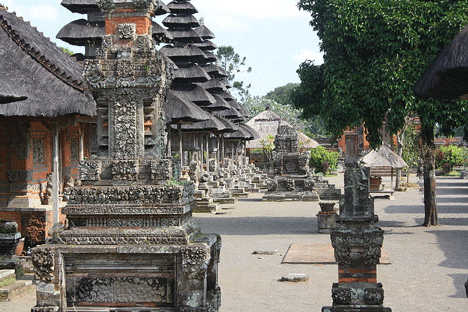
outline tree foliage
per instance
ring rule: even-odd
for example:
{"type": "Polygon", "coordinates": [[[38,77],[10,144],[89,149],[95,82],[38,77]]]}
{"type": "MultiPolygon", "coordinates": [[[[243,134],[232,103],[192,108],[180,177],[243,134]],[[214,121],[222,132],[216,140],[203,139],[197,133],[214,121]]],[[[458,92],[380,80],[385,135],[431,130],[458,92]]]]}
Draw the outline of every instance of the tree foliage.
{"type": "Polygon", "coordinates": [[[294,106],[304,109],[305,117],[322,115],[328,129],[335,134],[339,134],[349,126],[358,126],[365,122],[368,140],[374,148],[381,143],[380,132],[382,128],[382,121],[386,118],[388,131],[395,134],[404,124],[404,118],[410,113],[417,113],[424,127],[432,127],[436,123],[442,124],[445,132],[464,124],[467,119],[459,101],[421,100],[415,98],[412,88],[425,69],[468,21],[468,1],[380,0],[299,0],[299,8],[310,12],[312,17],[311,24],[321,40],[321,48],[324,53],[324,64],[317,66],[310,61],[304,62],[297,71],[302,82],[292,96],[294,106]]]}
{"type": "Polygon", "coordinates": [[[249,90],[251,86],[250,84],[246,85],[243,81],[235,81],[235,77],[237,73],[244,72],[250,73],[253,69],[250,67],[245,67],[246,61],[246,57],[242,57],[236,52],[232,46],[219,46],[216,55],[220,63],[220,65],[229,75],[228,80],[232,85],[234,89],[238,94],[240,98],[238,99],[242,102],[245,102],[250,96],[249,90]]]}
{"type": "Polygon", "coordinates": [[[69,55],[73,55],[75,53],[69,49],[64,47],[60,47],[60,49],[64,52],[69,55]]]}
{"type": "Polygon", "coordinates": [[[454,128],[466,125],[468,120],[465,104],[460,101],[426,100],[417,99],[413,92],[413,87],[426,68],[468,21],[468,0],[441,0],[437,1],[421,0],[299,0],[298,7],[311,13],[311,26],[316,30],[321,41],[321,48],[324,53],[324,64],[317,66],[309,61],[302,64],[298,70],[301,81],[300,85],[292,94],[293,104],[298,108],[302,108],[306,116],[320,115],[331,132],[338,136],[345,128],[365,125],[367,139],[374,148],[381,144],[381,133],[385,122],[385,130],[395,135],[404,125],[406,116],[417,114],[421,122],[421,138],[423,143],[424,177],[425,226],[438,224],[435,197],[435,150],[433,129],[436,124],[440,125],[443,133],[450,134],[454,128]]]}
{"type": "Polygon", "coordinates": [[[322,146],[318,146],[315,148],[311,149],[310,167],[315,168],[315,172],[321,172],[325,174],[329,173],[330,170],[336,170],[338,162],[339,154],[338,152],[330,151],[326,150],[326,148],[322,146]]]}
{"type": "Polygon", "coordinates": [[[265,96],[265,98],[273,100],[277,102],[278,103],[285,105],[290,105],[291,103],[291,95],[292,91],[299,85],[296,83],[288,83],[288,84],[276,88],[272,91],[268,92],[265,96]]]}

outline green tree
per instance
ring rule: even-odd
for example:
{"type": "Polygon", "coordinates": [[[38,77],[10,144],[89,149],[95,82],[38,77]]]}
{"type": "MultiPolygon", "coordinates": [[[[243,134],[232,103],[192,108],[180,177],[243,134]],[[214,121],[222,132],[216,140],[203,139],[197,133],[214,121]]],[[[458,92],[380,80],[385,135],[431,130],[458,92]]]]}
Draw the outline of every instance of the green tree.
{"type": "Polygon", "coordinates": [[[236,52],[232,46],[219,46],[216,55],[220,62],[220,66],[229,73],[228,81],[232,84],[233,88],[237,93],[239,97],[240,102],[244,103],[250,96],[249,90],[252,84],[245,85],[243,81],[235,81],[235,76],[239,73],[244,71],[248,73],[252,71],[252,67],[245,67],[246,61],[246,57],[242,57],[236,52]]]}
{"type": "Polygon", "coordinates": [[[422,158],[424,159],[424,192],[425,214],[424,226],[437,225],[437,210],[435,198],[434,124],[439,123],[445,133],[450,133],[452,129],[466,124],[467,118],[464,105],[460,101],[420,100],[415,98],[412,88],[425,69],[468,21],[468,0],[459,1],[387,0],[299,0],[298,7],[311,13],[312,18],[311,25],[318,33],[324,55],[324,64],[318,67],[309,61],[302,64],[298,70],[301,81],[300,85],[292,94],[293,105],[302,108],[306,116],[321,115],[327,127],[333,134],[341,134],[344,129],[365,124],[367,138],[373,147],[380,145],[384,119],[386,122],[386,130],[395,135],[404,125],[405,117],[415,113],[421,118],[421,138],[424,145],[422,158]]]}
{"type": "Polygon", "coordinates": [[[329,173],[330,170],[336,170],[338,162],[339,154],[338,152],[328,151],[325,147],[321,146],[317,146],[316,148],[311,149],[310,167],[315,168],[317,172],[321,172],[325,174],[329,173]]]}
{"type": "Polygon", "coordinates": [[[288,83],[288,84],[276,88],[272,91],[268,92],[265,96],[265,98],[273,100],[280,104],[287,105],[291,104],[291,95],[292,91],[299,85],[296,83],[288,83]]]}
{"type": "Polygon", "coordinates": [[[74,53],[73,51],[69,50],[70,49],[64,47],[60,47],[61,50],[69,55],[73,55],[74,53]]]}

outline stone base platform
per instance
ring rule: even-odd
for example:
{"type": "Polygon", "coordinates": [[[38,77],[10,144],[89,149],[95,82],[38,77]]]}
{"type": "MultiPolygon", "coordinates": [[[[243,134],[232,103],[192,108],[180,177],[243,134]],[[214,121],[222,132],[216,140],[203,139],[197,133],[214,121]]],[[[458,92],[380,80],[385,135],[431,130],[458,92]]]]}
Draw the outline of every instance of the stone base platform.
{"type": "Polygon", "coordinates": [[[342,306],[338,306],[334,307],[324,307],[322,308],[322,312],[392,312],[391,308],[378,306],[362,306],[356,307],[342,306]]]}

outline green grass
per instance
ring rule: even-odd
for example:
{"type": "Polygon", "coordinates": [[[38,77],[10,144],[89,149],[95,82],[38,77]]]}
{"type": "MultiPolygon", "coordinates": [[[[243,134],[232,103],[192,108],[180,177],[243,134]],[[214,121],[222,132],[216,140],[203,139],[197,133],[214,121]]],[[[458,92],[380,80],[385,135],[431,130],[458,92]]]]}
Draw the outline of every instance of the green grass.
{"type": "Polygon", "coordinates": [[[454,170],[453,170],[448,173],[444,174],[444,176],[460,176],[460,173],[458,171],[454,170]]]}

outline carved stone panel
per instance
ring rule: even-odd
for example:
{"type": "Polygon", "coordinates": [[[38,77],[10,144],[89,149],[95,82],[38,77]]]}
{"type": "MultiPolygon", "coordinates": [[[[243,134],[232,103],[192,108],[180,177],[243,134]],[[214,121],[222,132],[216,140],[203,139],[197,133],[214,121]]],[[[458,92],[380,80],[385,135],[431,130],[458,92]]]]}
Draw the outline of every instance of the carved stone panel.
{"type": "Polygon", "coordinates": [[[44,143],[44,139],[42,138],[34,138],[33,141],[33,163],[36,164],[41,164],[45,163],[45,158],[44,143]]]}

